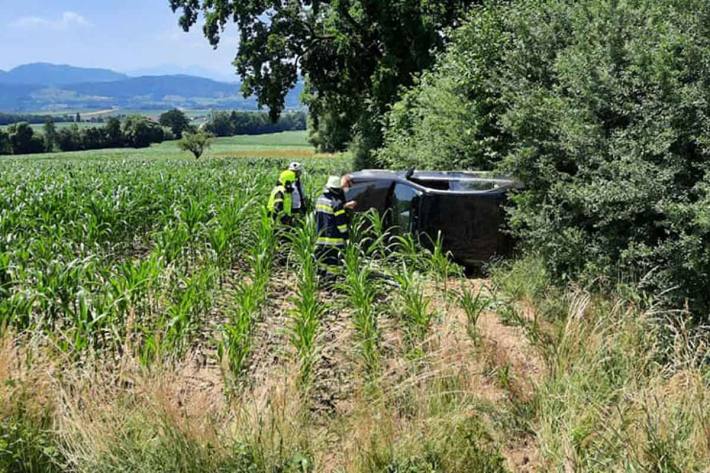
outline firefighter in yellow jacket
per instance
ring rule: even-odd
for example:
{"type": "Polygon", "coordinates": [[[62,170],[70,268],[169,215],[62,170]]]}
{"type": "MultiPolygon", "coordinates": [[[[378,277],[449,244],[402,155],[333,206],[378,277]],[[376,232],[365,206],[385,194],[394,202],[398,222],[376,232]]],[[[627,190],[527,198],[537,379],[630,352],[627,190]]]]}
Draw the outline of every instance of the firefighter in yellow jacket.
{"type": "Polygon", "coordinates": [[[290,170],[286,170],[281,173],[276,186],[272,189],[267,206],[268,213],[274,220],[285,225],[290,225],[293,221],[293,195],[297,178],[296,172],[290,170]]]}

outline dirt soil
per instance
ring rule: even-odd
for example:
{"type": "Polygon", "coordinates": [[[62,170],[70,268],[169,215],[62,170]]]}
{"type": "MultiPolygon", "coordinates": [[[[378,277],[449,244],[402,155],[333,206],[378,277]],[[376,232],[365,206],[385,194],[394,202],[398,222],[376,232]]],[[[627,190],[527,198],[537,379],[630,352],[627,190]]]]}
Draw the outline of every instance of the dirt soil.
{"type": "MultiPolygon", "coordinates": [[[[467,320],[465,311],[459,306],[451,301],[447,303],[438,292],[434,298],[437,306],[445,308],[444,327],[448,326],[449,333],[446,337],[449,345],[458,344],[474,352],[478,350],[485,359],[479,387],[481,397],[495,403],[529,401],[533,395],[536,384],[542,380],[545,368],[544,359],[530,343],[523,328],[503,324],[496,312],[486,310],[480,315],[477,326],[482,340],[477,349],[466,335],[467,320]],[[494,381],[493,371],[504,368],[508,370],[510,381],[507,386],[502,386],[494,381]],[[465,342],[460,340],[465,336],[465,342]]],[[[536,438],[531,433],[515,438],[503,438],[501,448],[508,467],[513,472],[536,472],[544,470],[537,450],[536,438]]],[[[449,288],[467,288],[475,292],[481,290],[487,293],[491,281],[484,279],[470,279],[465,281],[451,280],[448,284],[449,288]]],[[[474,355],[468,359],[476,359],[474,355]]]]}
{"type": "MultiPolygon", "coordinates": [[[[483,312],[477,322],[481,340],[477,345],[466,334],[466,313],[453,299],[446,300],[441,291],[432,285],[426,292],[438,317],[432,327],[432,336],[424,342],[427,353],[426,359],[436,360],[437,365],[431,367],[435,372],[463,368],[468,373],[466,389],[482,400],[496,406],[509,406],[512,402],[528,401],[545,371],[544,361],[527,339],[523,328],[503,324],[495,312],[483,312]],[[507,386],[502,386],[494,374],[499,369],[508,369],[510,381],[507,386]]],[[[360,387],[357,383],[359,366],[353,348],[351,315],[342,296],[323,291],[320,298],[329,306],[320,326],[319,351],[314,370],[314,384],[309,393],[311,411],[325,426],[329,419],[348,415],[360,387]]],[[[267,388],[294,376],[297,369],[288,337],[288,330],[296,284],[294,274],[281,268],[271,279],[267,299],[255,328],[252,352],[246,377],[251,387],[243,394],[260,398],[267,388]]],[[[175,386],[175,395],[181,404],[188,403],[190,396],[215,399],[224,388],[214,350],[203,349],[194,356],[194,362],[184,367],[181,387],[175,386]]],[[[406,343],[401,323],[394,315],[380,320],[383,377],[400,383],[407,375],[406,343]]],[[[534,435],[528,434],[511,438],[503,433],[495,434],[510,472],[543,472],[534,435]]],[[[210,316],[208,339],[216,334],[230,307],[229,296],[233,294],[234,283],[226,282],[210,316]]],[[[447,284],[450,290],[457,290],[463,286],[475,291],[490,284],[487,280],[473,279],[462,281],[453,279],[447,284]]]]}

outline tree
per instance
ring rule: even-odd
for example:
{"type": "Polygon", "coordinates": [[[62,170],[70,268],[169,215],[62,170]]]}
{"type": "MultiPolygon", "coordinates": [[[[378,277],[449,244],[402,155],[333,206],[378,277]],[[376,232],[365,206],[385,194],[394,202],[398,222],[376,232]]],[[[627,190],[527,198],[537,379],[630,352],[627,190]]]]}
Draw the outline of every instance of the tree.
{"type": "Polygon", "coordinates": [[[211,135],[202,131],[198,131],[193,133],[186,132],[178,142],[178,145],[181,150],[190,152],[194,155],[195,159],[199,159],[206,150],[210,147],[211,143],[210,144],[211,135]]]}
{"type": "Polygon", "coordinates": [[[106,136],[106,143],[107,147],[122,147],[124,144],[124,138],[123,133],[121,129],[121,123],[119,119],[115,117],[110,117],[107,121],[104,126],[104,132],[106,136]]]}
{"type": "Polygon", "coordinates": [[[51,152],[55,150],[57,136],[56,127],[53,119],[49,118],[45,123],[43,127],[45,148],[47,152],[51,152]]]}
{"type": "Polygon", "coordinates": [[[137,115],[127,117],[123,125],[123,134],[127,145],[136,148],[141,148],[150,146],[150,144],[162,142],[164,137],[162,128],[156,123],[143,116],[137,115]]]}
{"type": "Polygon", "coordinates": [[[208,132],[218,137],[230,136],[234,135],[234,129],[228,113],[221,111],[213,111],[210,116],[205,128],[208,132]]]}
{"type": "Polygon", "coordinates": [[[7,154],[11,154],[12,150],[9,138],[9,135],[2,129],[0,129],[0,155],[7,154]]]}
{"type": "Polygon", "coordinates": [[[174,136],[178,139],[182,137],[183,132],[191,128],[190,120],[185,113],[178,109],[173,109],[160,115],[159,124],[170,129],[174,136]]]}
{"type": "Polygon", "coordinates": [[[58,131],[56,141],[58,146],[61,150],[66,152],[71,151],[77,151],[82,149],[82,143],[79,129],[77,124],[72,124],[72,125],[62,128],[58,131]]]}
{"type": "Polygon", "coordinates": [[[31,126],[27,122],[23,122],[12,125],[8,128],[9,139],[13,154],[24,154],[39,153],[44,151],[44,141],[39,137],[34,135],[34,132],[31,126]]]}
{"type": "Polygon", "coordinates": [[[106,137],[104,130],[98,127],[81,128],[80,135],[81,148],[86,150],[101,149],[108,147],[106,137]]]}
{"type": "Polygon", "coordinates": [[[276,120],[284,109],[284,96],[296,83],[301,72],[306,78],[305,98],[315,132],[311,136],[316,146],[342,149],[356,133],[374,135],[360,143],[378,143],[380,139],[378,125],[381,115],[397,97],[401,87],[411,85],[416,74],[429,67],[448,39],[447,28],[458,25],[462,12],[480,0],[439,0],[417,1],[387,0],[252,0],[231,2],[207,0],[169,0],[173,11],[181,10],[180,24],[185,31],[195,24],[202,13],[206,21],[203,30],[210,43],[215,46],[219,43],[222,30],[228,22],[235,21],[240,32],[239,49],[234,63],[239,74],[243,77],[242,92],[246,95],[256,94],[260,105],[268,106],[271,120],[276,120]],[[326,136],[330,130],[336,133],[332,136],[326,136]]]}
{"type": "Polygon", "coordinates": [[[75,120],[73,120],[77,123],[81,122],[81,116],[79,112],[77,112],[75,116],[75,120]]]}

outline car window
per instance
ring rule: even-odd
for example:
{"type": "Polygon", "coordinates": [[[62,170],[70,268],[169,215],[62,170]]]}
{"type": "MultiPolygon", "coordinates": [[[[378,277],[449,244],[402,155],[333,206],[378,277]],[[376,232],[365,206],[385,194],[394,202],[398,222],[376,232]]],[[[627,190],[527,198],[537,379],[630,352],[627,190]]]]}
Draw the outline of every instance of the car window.
{"type": "Polygon", "coordinates": [[[412,187],[405,184],[396,184],[393,195],[393,200],[392,204],[393,210],[394,224],[403,232],[408,232],[413,230],[413,222],[414,210],[416,207],[420,193],[412,187]]]}
{"type": "Polygon", "coordinates": [[[451,182],[451,190],[458,191],[485,191],[497,189],[499,187],[498,183],[489,181],[479,180],[455,180],[451,182]]]}

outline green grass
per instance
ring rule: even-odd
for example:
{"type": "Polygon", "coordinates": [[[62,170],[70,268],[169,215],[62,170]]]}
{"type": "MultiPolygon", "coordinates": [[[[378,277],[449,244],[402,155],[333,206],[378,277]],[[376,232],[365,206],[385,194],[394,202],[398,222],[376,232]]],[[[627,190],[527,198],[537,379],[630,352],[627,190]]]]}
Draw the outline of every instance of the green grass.
{"type": "MultiPolygon", "coordinates": [[[[315,149],[307,141],[307,131],[290,131],[281,133],[258,135],[246,135],[213,139],[211,147],[200,160],[212,158],[233,158],[257,157],[290,159],[294,160],[314,157],[315,149]]],[[[167,141],[144,149],[123,148],[69,152],[47,153],[24,155],[3,156],[1,160],[45,160],[49,159],[76,160],[122,160],[126,159],[135,160],[195,160],[190,153],[179,150],[176,141],[167,141]]]]}

